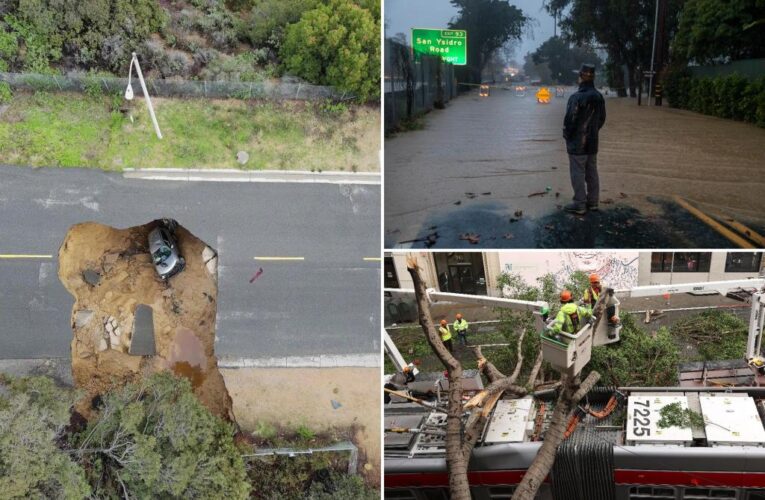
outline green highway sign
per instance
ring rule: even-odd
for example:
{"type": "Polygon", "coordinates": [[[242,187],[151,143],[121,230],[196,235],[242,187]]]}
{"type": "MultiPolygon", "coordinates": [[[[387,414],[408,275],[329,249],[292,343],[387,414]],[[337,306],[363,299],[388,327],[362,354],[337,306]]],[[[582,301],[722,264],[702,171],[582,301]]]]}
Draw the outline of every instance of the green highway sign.
{"type": "Polygon", "coordinates": [[[456,65],[467,65],[467,34],[465,30],[419,29],[415,27],[412,31],[412,44],[415,54],[419,54],[432,55],[441,57],[443,61],[456,65]]]}

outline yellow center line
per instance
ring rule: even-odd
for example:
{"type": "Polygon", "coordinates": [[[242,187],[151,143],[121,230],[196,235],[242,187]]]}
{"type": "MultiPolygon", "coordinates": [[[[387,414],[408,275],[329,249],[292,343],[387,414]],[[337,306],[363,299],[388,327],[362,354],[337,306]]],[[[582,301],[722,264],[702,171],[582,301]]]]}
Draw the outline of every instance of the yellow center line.
{"type": "Polygon", "coordinates": [[[255,256],[253,260],[270,261],[304,261],[306,258],[302,257],[278,256],[255,256]]]}
{"type": "Polygon", "coordinates": [[[377,262],[382,261],[382,258],[378,257],[364,257],[363,260],[366,261],[370,261],[377,262]]]}
{"type": "Polygon", "coordinates": [[[54,256],[51,255],[33,254],[0,254],[0,259],[50,259],[54,256]]]}

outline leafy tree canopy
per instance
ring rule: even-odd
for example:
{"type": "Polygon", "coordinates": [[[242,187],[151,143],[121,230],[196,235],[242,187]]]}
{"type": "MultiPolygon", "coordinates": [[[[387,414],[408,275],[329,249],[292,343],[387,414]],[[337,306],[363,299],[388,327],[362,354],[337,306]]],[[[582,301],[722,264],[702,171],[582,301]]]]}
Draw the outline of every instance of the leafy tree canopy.
{"type": "Polygon", "coordinates": [[[85,478],[84,470],[63,450],[56,445],[62,438],[70,418],[70,412],[74,399],[74,392],[57,387],[51,379],[41,377],[7,380],[0,375],[0,490],[2,498],[82,498],[88,496],[91,490],[85,478]]]}
{"type": "Polygon", "coordinates": [[[540,45],[532,55],[533,63],[538,64],[547,63],[552,81],[559,84],[568,85],[572,84],[576,82],[576,75],[573,71],[578,69],[584,63],[592,64],[597,67],[602,65],[600,59],[591,49],[576,47],[572,47],[560,37],[552,37],[540,45]]]}
{"type": "Polygon", "coordinates": [[[73,448],[84,464],[99,497],[111,497],[121,491],[135,498],[162,497],[185,498],[247,498],[249,491],[243,460],[233,441],[234,427],[210,413],[193,394],[189,380],[164,372],[154,375],[142,382],[130,384],[104,395],[99,415],[74,439],[73,448]]]}
{"type": "Polygon", "coordinates": [[[765,24],[755,22],[765,17],[765,0],[688,0],[682,10],[677,34],[672,45],[672,54],[686,61],[693,61],[704,64],[733,60],[765,57],[765,24]]]}
{"type": "Polygon", "coordinates": [[[531,19],[507,0],[451,0],[452,5],[460,9],[456,19],[449,24],[450,28],[466,30],[468,42],[467,47],[468,65],[473,82],[480,81],[480,74],[492,54],[510,40],[520,40],[531,19]]]}

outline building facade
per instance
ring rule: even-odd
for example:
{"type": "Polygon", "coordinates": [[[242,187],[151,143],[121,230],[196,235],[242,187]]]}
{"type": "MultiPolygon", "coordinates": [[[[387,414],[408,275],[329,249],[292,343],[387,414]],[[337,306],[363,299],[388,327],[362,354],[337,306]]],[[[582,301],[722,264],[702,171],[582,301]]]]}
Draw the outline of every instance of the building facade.
{"type": "Polygon", "coordinates": [[[427,286],[445,292],[501,296],[496,280],[502,272],[518,273],[530,284],[535,284],[536,278],[551,272],[559,283],[563,283],[571,273],[577,270],[599,274],[604,283],[617,289],[648,285],[701,282],[755,278],[763,272],[762,252],[570,252],[426,252],[386,253],[384,260],[384,284],[386,288],[412,288],[413,284],[406,266],[407,255],[414,256],[422,270],[427,286]]]}

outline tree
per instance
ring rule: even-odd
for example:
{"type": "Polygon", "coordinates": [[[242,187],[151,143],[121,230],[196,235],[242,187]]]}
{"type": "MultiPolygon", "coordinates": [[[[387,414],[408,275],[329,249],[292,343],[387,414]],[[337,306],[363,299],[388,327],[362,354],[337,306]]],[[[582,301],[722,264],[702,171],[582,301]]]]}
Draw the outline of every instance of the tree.
{"type": "Polygon", "coordinates": [[[128,384],[103,395],[98,416],[88,423],[84,431],[76,435],[72,442],[73,454],[84,464],[97,497],[123,497],[146,498],[150,497],[199,498],[247,498],[249,489],[243,460],[233,441],[234,427],[211,414],[199,401],[193,393],[188,378],[178,378],[166,371],[154,375],[139,383],[128,384]]]}
{"type": "Polygon", "coordinates": [[[460,9],[458,16],[449,24],[449,28],[466,30],[468,42],[467,47],[467,60],[466,77],[468,82],[480,83],[482,72],[492,54],[511,40],[519,40],[531,20],[522,11],[505,0],[451,0],[452,5],[460,9]]]}
{"type": "MultiPolygon", "coordinates": [[[[616,89],[619,96],[626,96],[628,89],[631,96],[635,96],[642,70],[649,68],[651,58],[656,0],[547,0],[544,7],[551,13],[568,12],[560,21],[561,31],[565,39],[577,45],[597,44],[607,51],[610,82],[616,89]],[[627,69],[628,82],[624,82],[623,66],[627,69]]],[[[658,40],[670,40],[677,26],[677,15],[684,0],[661,0],[664,10],[664,30],[658,40]]],[[[658,61],[666,61],[667,44],[663,44],[656,55],[658,61]]]]}
{"type": "MultiPolygon", "coordinates": [[[[446,438],[446,459],[449,476],[450,494],[452,499],[467,500],[471,498],[467,474],[469,461],[474,447],[480,436],[489,414],[503,393],[507,392],[519,397],[529,393],[527,386],[532,385],[542,365],[542,354],[540,349],[537,353],[525,387],[515,384],[523,365],[522,343],[525,336],[525,329],[519,333],[517,344],[518,357],[512,375],[506,376],[484,357],[480,348],[474,348],[479,370],[489,379],[489,385],[462,406],[462,365],[447,349],[441,341],[433,323],[425,285],[415,258],[410,256],[407,260],[407,268],[413,281],[420,325],[431,348],[446,368],[449,380],[446,438]],[[463,414],[469,412],[467,419],[463,423],[463,414]]],[[[583,383],[577,377],[561,379],[562,388],[553,415],[553,423],[546,433],[545,443],[514,494],[513,499],[533,498],[552,465],[557,447],[563,438],[570,411],[599,379],[598,372],[592,371],[583,383]]],[[[524,289],[523,293],[532,293],[531,289],[524,289]]]]}
{"type": "Polygon", "coordinates": [[[40,377],[25,378],[9,380],[0,375],[0,491],[3,498],[83,498],[89,496],[91,491],[82,468],[66,451],[57,445],[64,437],[75,395],[72,391],[57,387],[51,379],[40,377]]]}
{"type": "Polygon", "coordinates": [[[677,34],[673,41],[672,54],[683,61],[691,61],[704,64],[742,59],[765,57],[765,46],[762,42],[765,37],[765,24],[757,23],[758,19],[765,17],[765,3],[761,0],[687,0],[681,14],[677,34]]]}
{"type": "Polygon", "coordinates": [[[281,52],[285,69],[313,83],[331,86],[354,93],[360,102],[379,95],[380,79],[380,20],[368,10],[349,0],[331,0],[326,4],[322,4],[304,13],[299,22],[288,26],[281,52]]]}
{"type": "Polygon", "coordinates": [[[532,56],[534,64],[547,64],[551,74],[552,82],[565,85],[570,85],[576,83],[576,75],[574,71],[579,69],[582,63],[592,64],[599,68],[602,65],[600,59],[591,49],[584,47],[572,47],[560,37],[551,37],[536,49],[532,56]]]}

